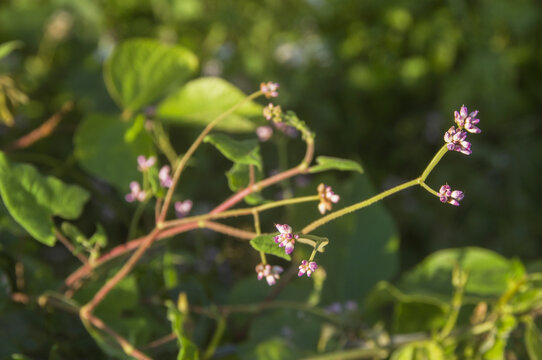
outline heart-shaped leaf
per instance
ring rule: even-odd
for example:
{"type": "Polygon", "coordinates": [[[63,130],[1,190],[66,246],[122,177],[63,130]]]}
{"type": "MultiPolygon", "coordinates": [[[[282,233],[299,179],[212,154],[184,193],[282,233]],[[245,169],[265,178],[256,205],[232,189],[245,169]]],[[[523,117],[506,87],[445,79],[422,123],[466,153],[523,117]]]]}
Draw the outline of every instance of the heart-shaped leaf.
{"type": "Polygon", "coordinates": [[[113,98],[125,111],[134,112],[150,104],[184,82],[188,76],[197,69],[198,61],[196,57],[191,51],[179,46],[170,46],[151,39],[132,39],[124,42],[116,47],[104,67],[104,77],[108,91],[113,98]]]}
{"type": "MultiPolygon", "coordinates": [[[[246,96],[243,92],[223,79],[212,77],[206,77],[191,81],[160,103],[157,109],[157,116],[168,122],[191,125],[206,125],[226,111],[244,100],[246,96]]],[[[258,126],[254,120],[260,120],[263,124],[262,109],[261,105],[251,101],[242,105],[230,115],[217,124],[216,129],[232,132],[251,132],[258,126]]]]}
{"type": "Polygon", "coordinates": [[[205,137],[204,142],[213,144],[222,154],[233,162],[248,165],[253,165],[257,167],[261,170],[262,168],[262,164],[261,157],[259,153],[259,145],[257,140],[236,140],[224,134],[213,134],[205,137]]]}
{"type": "Polygon", "coordinates": [[[46,177],[40,174],[33,166],[25,164],[10,164],[4,154],[0,152],[0,194],[7,209],[13,218],[31,235],[37,240],[51,247],[55,242],[55,232],[52,217],[56,215],[68,219],[74,219],[79,217],[85,204],[89,197],[89,193],[81,187],[74,185],[68,185],[56,178],[50,176],[46,177]]]}
{"type": "Polygon", "coordinates": [[[319,172],[330,170],[352,171],[356,171],[360,173],[364,173],[362,167],[356,162],[352,160],[338,158],[325,156],[320,156],[315,159],[318,165],[312,166],[309,170],[310,173],[314,173],[319,172]]]}
{"type": "Polygon", "coordinates": [[[265,253],[277,256],[283,258],[287,260],[291,260],[291,256],[285,253],[284,248],[279,247],[275,242],[274,239],[275,234],[262,234],[250,240],[251,246],[258,251],[261,251],[265,253]]]}

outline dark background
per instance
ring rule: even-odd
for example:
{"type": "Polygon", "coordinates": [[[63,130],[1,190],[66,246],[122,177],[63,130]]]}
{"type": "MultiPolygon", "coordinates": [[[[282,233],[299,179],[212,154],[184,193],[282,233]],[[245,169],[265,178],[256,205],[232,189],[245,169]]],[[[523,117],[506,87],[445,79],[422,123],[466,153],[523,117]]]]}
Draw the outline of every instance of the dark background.
{"type": "MultiPolygon", "coordinates": [[[[118,111],[103,85],[102,63],[117,42],[134,37],[156,38],[190,48],[200,59],[200,76],[221,76],[249,93],[262,81],[273,80],[281,84],[279,105],[295,111],[316,133],[316,154],[358,159],[365,169],[364,181],[379,192],[417,176],[442,145],[444,132],[452,125],[454,111],[464,104],[472,111],[478,108],[482,134],[471,137],[473,154],[467,157],[458,153],[448,154],[427,181],[434,189],[447,182],[466,194],[459,208],[443,205],[421,189],[410,189],[384,201],[400,236],[399,269],[408,269],[436,249],[476,245],[528,262],[542,255],[541,199],[539,195],[542,166],[541,120],[542,112],[542,8],[536,0],[431,1],[427,0],[383,1],[305,0],[301,1],[219,0],[62,1],[7,1],[0,4],[0,41],[22,40],[26,46],[0,64],[1,70],[9,72],[32,101],[20,109],[14,129],[0,127],[3,145],[27,132],[52,114],[67,99],[76,99],[76,110],[63,122],[54,140],[44,140],[19,156],[23,162],[34,157],[41,168],[50,169],[36,153],[63,160],[61,175],[81,170],[69,160],[73,149],[71,139],[79,121],[86,113],[118,111]]],[[[200,151],[198,172],[186,178],[185,190],[203,210],[215,205],[229,190],[216,181],[230,165],[216,159],[217,153],[207,148],[200,151]]],[[[86,213],[105,221],[110,238],[126,236],[126,222],[108,220],[96,203],[86,213]]],[[[350,174],[336,173],[329,179],[347,204],[363,198],[345,198],[354,180],[350,174]]],[[[172,141],[178,152],[184,151],[199,129],[171,128],[172,141]]],[[[254,264],[244,264],[230,252],[230,265],[250,272],[254,264]]],[[[301,145],[291,145],[291,166],[301,154],[301,145]]],[[[116,194],[121,205],[122,195],[97,180],[105,194],[116,194]]],[[[126,219],[130,209],[120,210],[111,216],[126,219]]],[[[228,254],[228,246],[220,245],[216,250],[228,254]]],[[[312,178],[311,186],[315,187],[320,178],[312,178]]],[[[51,269],[62,276],[66,270],[51,269]]],[[[54,251],[45,253],[54,258],[54,251]]]]}

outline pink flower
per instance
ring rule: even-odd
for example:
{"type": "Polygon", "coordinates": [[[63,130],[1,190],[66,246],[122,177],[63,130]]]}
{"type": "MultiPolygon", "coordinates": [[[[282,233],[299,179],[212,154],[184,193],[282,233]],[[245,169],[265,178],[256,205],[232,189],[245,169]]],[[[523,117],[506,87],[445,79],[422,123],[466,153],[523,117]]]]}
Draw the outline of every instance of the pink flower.
{"type": "Polygon", "coordinates": [[[471,148],[471,144],[465,140],[467,136],[467,132],[460,129],[460,128],[456,129],[453,125],[444,135],[444,140],[448,143],[447,148],[451,150],[460,152],[466,155],[470,155],[472,153],[471,148]]]}
{"type": "Polygon", "coordinates": [[[337,203],[340,199],[339,195],[338,195],[333,192],[331,187],[324,184],[320,183],[317,189],[320,197],[320,202],[318,206],[319,212],[323,215],[327,211],[332,211],[332,203],[337,203]]]}
{"type": "Polygon", "coordinates": [[[260,85],[260,89],[262,92],[267,98],[276,97],[278,96],[278,93],[279,83],[270,82],[264,83],[263,81],[260,85]]]}
{"type": "Polygon", "coordinates": [[[133,181],[129,184],[131,192],[125,196],[126,201],[131,202],[135,201],[136,200],[141,202],[145,200],[146,196],[146,193],[140,187],[139,183],[135,181],[133,181]]]}
{"type": "Polygon", "coordinates": [[[294,249],[295,240],[300,236],[292,234],[292,229],[289,225],[285,224],[281,225],[282,224],[275,224],[276,228],[279,230],[280,234],[274,237],[274,241],[280,246],[278,247],[284,247],[286,254],[291,254],[294,249]]]}
{"type": "Polygon", "coordinates": [[[279,266],[272,266],[268,264],[259,263],[255,268],[257,275],[258,280],[260,280],[265,277],[266,280],[269,286],[273,286],[280,277],[280,273],[284,272],[283,271],[283,268],[279,266]]]}
{"type": "Polygon", "coordinates": [[[176,212],[176,217],[181,218],[185,216],[188,215],[192,208],[193,204],[194,203],[190,200],[188,199],[184,201],[178,201],[174,203],[175,212],[176,212]]]}
{"type": "Polygon", "coordinates": [[[306,260],[302,260],[300,267],[299,265],[299,269],[298,276],[300,277],[306,273],[309,278],[311,275],[318,267],[317,263],[313,261],[309,262],[306,260]]]}
{"type": "Polygon", "coordinates": [[[460,108],[460,112],[456,111],[454,113],[454,119],[459,128],[463,128],[471,133],[479,133],[482,131],[476,125],[480,120],[476,118],[479,111],[477,109],[469,114],[467,109],[464,105],[460,108]]]}
{"type": "Polygon", "coordinates": [[[446,184],[447,185],[442,185],[439,191],[439,197],[441,202],[446,203],[446,202],[451,204],[455,206],[459,206],[460,205],[459,201],[463,200],[464,195],[462,191],[458,190],[456,190],[452,191],[450,186],[446,184]]]}
{"type": "Polygon", "coordinates": [[[138,166],[138,170],[142,172],[146,171],[147,170],[155,164],[156,160],[157,159],[153,156],[151,156],[148,158],[142,155],[141,155],[137,157],[138,166]]]}
{"type": "Polygon", "coordinates": [[[170,175],[170,168],[168,165],[164,165],[160,170],[158,175],[160,182],[161,186],[168,188],[171,187],[172,183],[172,179],[170,175]]]}

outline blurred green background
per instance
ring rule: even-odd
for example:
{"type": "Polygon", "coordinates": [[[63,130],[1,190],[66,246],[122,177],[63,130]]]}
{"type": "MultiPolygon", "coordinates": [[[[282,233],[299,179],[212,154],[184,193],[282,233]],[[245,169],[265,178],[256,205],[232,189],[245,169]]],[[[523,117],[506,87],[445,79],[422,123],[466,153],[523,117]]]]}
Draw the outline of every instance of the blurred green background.
{"type": "MultiPolygon", "coordinates": [[[[385,278],[393,277],[398,269],[408,269],[435,250],[470,245],[484,247],[510,257],[516,256],[526,261],[542,256],[542,207],[537,195],[542,178],[542,7],[536,0],[433,1],[429,0],[384,1],[309,0],[291,1],[257,0],[159,0],[87,1],[73,0],[41,1],[19,0],[0,4],[0,43],[19,39],[26,45],[0,64],[1,69],[10,73],[31,101],[20,109],[14,128],[0,127],[3,145],[8,143],[49,117],[66,99],[76,99],[76,110],[62,123],[56,138],[42,141],[20,159],[48,163],[40,154],[64,160],[58,174],[72,177],[72,135],[81,117],[88,113],[118,111],[107,93],[102,76],[102,65],[116,43],[134,37],[150,37],[189,48],[200,58],[200,76],[221,76],[249,93],[262,81],[274,80],[281,84],[278,104],[297,113],[316,133],[316,153],[359,160],[366,171],[361,180],[340,173],[323,179],[334,184],[345,204],[363,199],[355,190],[357,184],[380,191],[416,177],[442,144],[442,135],[452,125],[454,111],[464,104],[471,110],[480,110],[482,135],[471,136],[473,153],[468,158],[458,153],[448,154],[427,181],[435,188],[447,182],[455,189],[462,189],[466,195],[459,208],[443,205],[420,189],[410,189],[383,202],[393,221],[384,221],[381,226],[397,229],[400,240],[399,261],[385,278]]],[[[188,175],[183,192],[209,209],[229,190],[215,181],[230,165],[216,160],[217,152],[202,149],[194,174],[188,175]]],[[[126,236],[126,221],[117,224],[110,216],[127,219],[130,209],[120,209],[121,196],[108,213],[96,205],[88,211],[106,223],[110,238],[126,236]]],[[[184,151],[199,129],[171,128],[172,141],[178,152],[184,151]]],[[[295,164],[302,145],[291,145],[291,165],[295,164]]],[[[106,194],[114,193],[106,184],[98,183],[106,194]]],[[[364,234],[362,225],[355,234],[364,234]]],[[[253,264],[245,264],[249,274],[253,264]]],[[[319,182],[311,178],[312,188],[319,182]]]]}

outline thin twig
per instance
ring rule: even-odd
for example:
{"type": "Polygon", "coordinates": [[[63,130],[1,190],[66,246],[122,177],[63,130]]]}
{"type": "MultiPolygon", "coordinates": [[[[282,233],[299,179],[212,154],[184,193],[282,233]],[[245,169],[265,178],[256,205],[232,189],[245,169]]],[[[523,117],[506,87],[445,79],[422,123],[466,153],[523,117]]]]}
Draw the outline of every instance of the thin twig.
{"type": "Polygon", "coordinates": [[[77,251],[73,245],[71,243],[61,232],[57,231],[55,231],[55,235],[60,242],[75,256],[81,261],[84,265],[89,266],[89,264],[88,260],[84,255],[77,251]]]}
{"type": "Polygon", "coordinates": [[[27,148],[34,143],[39,140],[50,135],[55,129],[65,114],[73,109],[74,104],[71,100],[62,105],[61,110],[53,115],[47,120],[37,128],[33,130],[29,133],[20,138],[6,147],[5,151],[11,151],[11,150],[27,148]]]}

